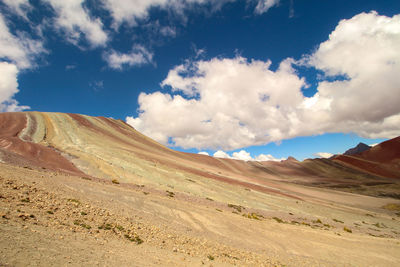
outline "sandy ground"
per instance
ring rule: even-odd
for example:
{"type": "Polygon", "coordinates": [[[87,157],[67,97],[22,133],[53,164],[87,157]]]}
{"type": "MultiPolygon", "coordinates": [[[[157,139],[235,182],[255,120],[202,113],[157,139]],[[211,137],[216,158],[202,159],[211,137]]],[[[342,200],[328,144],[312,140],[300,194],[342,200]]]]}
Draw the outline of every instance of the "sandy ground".
{"type": "Polygon", "coordinates": [[[304,201],[254,191],[238,186],[220,183],[219,188],[224,188],[223,194],[207,198],[174,189],[162,190],[158,187],[129,184],[115,184],[110,181],[69,175],[37,169],[24,168],[0,163],[0,266],[50,265],[127,266],[301,266],[400,266],[400,219],[397,209],[399,202],[393,199],[376,198],[352,194],[293,185],[292,191],[297,193],[304,201]],[[382,209],[386,204],[392,204],[393,209],[382,209]]]}

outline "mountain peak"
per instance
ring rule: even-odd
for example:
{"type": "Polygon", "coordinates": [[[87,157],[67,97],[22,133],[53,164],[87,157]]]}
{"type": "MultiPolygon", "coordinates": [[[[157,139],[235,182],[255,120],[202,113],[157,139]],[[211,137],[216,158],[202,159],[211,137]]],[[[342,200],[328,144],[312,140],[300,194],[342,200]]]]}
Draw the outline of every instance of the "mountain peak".
{"type": "Polygon", "coordinates": [[[372,147],[368,145],[367,145],[364,143],[360,142],[357,146],[347,150],[344,154],[345,155],[353,155],[358,154],[370,149],[372,147]]]}

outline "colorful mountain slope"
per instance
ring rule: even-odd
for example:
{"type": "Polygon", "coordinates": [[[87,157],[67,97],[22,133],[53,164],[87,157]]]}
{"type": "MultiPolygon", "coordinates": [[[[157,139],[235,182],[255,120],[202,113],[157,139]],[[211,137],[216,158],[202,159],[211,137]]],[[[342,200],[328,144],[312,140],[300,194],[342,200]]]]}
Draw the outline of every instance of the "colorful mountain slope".
{"type": "Polygon", "coordinates": [[[396,138],[383,142],[365,151],[351,156],[345,155],[340,155],[335,157],[334,161],[346,164],[346,165],[356,169],[362,170],[370,173],[376,175],[383,177],[396,178],[400,178],[400,137],[396,137],[396,138]]]}
{"type": "MultiPolygon", "coordinates": [[[[399,138],[388,144],[384,143],[358,156],[339,156],[332,160],[308,160],[301,162],[290,160],[279,162],[250,162],[228,159],[220,159],[202,155],[174,151],[143,135],[122,121],[101,117],[93,117],[75,114],[28,112],[24,113],[0,113],[0,161],[37,168],[44,168],[76,175],[93,177],[109,180],[116,179],[120,182],[142,184],[149,184],[163,188],[172,187],[181,191],[190,191],[197,194],[204,194],[204,187],[196,186],[190,181],[195,178],[205,184],[213,180],[253,189],[258,191],[298,198],[297,194],[287,183],[297,183],[314,186],[341,187],[371,183],[387,182],[384,177],[400,177],[400,172],[398,167],[390,171],[388,166],[398,164],[399,154],[393,144],[398,146],[399,138]]],[[[207,190],[211,190],[207,185],[207,190]]]]}

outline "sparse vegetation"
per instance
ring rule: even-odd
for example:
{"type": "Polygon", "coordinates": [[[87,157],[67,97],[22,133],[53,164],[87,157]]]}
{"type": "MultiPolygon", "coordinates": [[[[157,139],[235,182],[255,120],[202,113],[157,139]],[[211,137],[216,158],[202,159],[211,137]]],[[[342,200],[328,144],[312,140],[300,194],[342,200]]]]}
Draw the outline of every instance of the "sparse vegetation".
{"type": "Polygon", "coordinates": [[[385,237],[382,235],[376,235],[371,233],[367,233],[371,236],[378,237],[385,237]]]}
{"type": "Polygon", "coordinates": [[[349,233],[352,233],[352,230],[346,227],[344,227],[343,230],[349,233]]]}
{"type": "Polygon", "coordinates": [[[378,228],[387,228],[387,226],[382,223],[374,223],[376,224],[371,224],[374,226],[378,228]]]}
{"type": "Polygon", "coordinates": [[[239,260],[239,258],[235,256],[230,255],[226,253],[223,253],[224,256],[232,259],[239,260]]]}
{"type": "Polygon", "coordinates": [[[340,220],[336,219],[332,219],[334,222],[341,223],[343,224],[344,222],[340,220]]]}
{"type": "Polygon", "coordinates": [[[80,226],[89,230],[90,228],[91,230],[91,226],[84,223],[80,224],[80,226]]]}
{"type": "Polygon", "coordinates": [[[228,204],[228,207],[235,209],[236,211],[240,213],[241,211],[242,213],[242,209],[244,210],[245,208],[239,205],[232,204],[228,204]]]}
{"type": "Polygon", "coordinates": [[[120,182],[116,179],[112,179],[112,183],[115,184],[120,184],[120,182]]]}
{"type": "Polygon", "coordinates": [[[261,220],[261,218],[264,218],[264,216],[260,214],[254,213],[249,213],[247,214],[243,214],[244,217],[246,217],[250,219],[261,220]]]}
{"type": "Polygon", "coordinates": [[[322,224],[322,221],[319,219],[311,221],[316,224],[322,224]]]}
{"type": "Polygon", "coordinates": [[[129,240],[129,241],[134,242],[139,245],[140,244],[142,244],[144,242],[139,236],[135,235],[131,236],[133,235],[125,234],[124,237],[129,240]]]}
{"type": "Polygon", "coordinates": [[[277,217],[273,217],[272,219],[273,219],[279,223],[283,223],[285,222],[281,219],[277,217]]]}
{"type": "Polygon", "coordinates": [[[105,230],[111,230],[113,228],[112,224],[106,223],[108,224],[104,224],[98,227],[98,229],[105,230]]]}
{"type": "Polygon", "coordinates": [[[31,200],[27,197],[28,198],[21,199],[21,202],[29,203],[30,201],[31,200]]]}
{"type": "Polygon", "coordinates": [[[83,216],[87,215],[87,213],[83,211],[81,213],[82,217],[83,216]]]}
{"type": "Polygon", "coordinates": [[[120,231],[123,231],[124,229],[124,227],[120,225],[117,225],[114,227],[120,231]]]}
{"type": "Polygon", "coordinates": [[[220,209],[216,208],[217,211],[222,212],[224,212],[220,209]]]}
{"type": "Polygon", "coordinates": [[[208,197],[206,197],[206,200],[213,201],[214,201],[214,200],[208,197]]]}
{"type": "Polygon", "coordinates": [[[393,211],[400,211],[400,205],[395,203],[390,203],[385,205],[381,208],[388,210],[393,211]]]}
{"type": "Polygon", "coordinates": [[[54,215],[54,212],[50,210],[48,210],[47,213],[52,215],[53,213],[54,215]]]}
{"type": "Polygon", "coordinates": [[[84,228],[89,230],[90,228],[91,230],[91,226],[82,222],[79,220],[74,220],[73,224],[79,226],[80,226],[84,228]]]}
{"type": "Polygon", "coordinates": [[[68,201],[76,204],[80,204],[80,201],[76,199],[68,199],[68,201]]]}
{"type": "Polygon", "coordinates": [[[148,195],[150,193],[148,192],[143,191],[144,196],[145,195],[148,195]]]}
{"type": "Polygon", "coordinates": [[[173,197],[175,196],[175,193],[171,191],[166,190],[167,196],[172,198],[173,197]]]}
{"type": "Polygon", "coordinates": [[[212,261],[215,259],[214,256],[210,255],[208,255],[207,258],[212,261]]]}

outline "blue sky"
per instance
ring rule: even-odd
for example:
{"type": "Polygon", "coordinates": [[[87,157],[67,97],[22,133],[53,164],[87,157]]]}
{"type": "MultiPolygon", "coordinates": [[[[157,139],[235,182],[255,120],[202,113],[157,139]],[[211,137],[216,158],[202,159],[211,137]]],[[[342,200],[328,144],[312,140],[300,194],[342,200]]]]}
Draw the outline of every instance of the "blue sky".
{"type": "Polygon", "coordinates": [[[400,121],[400,85],[398,75],[400,68],[400,32],[400,1],[227,0],[223,1],[203,0],[143,0],[131,1],[109,0],[75,0],[71,1],[51,0],[2,0],[0,4],[0,111],[36,110],[41,111],[80,113],[95,116],[105,116],[126,120],[138,130],[162,143],[180,150],[196,153],[202,151],[211,155],[220,150],[218,155],[246,159],[264,154],[260,159],[279,159],[293,156],[299,159],[314,157],[319,153],[341,153],[360,142],[371,144],[399,135],[400,121]]]}

